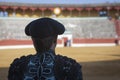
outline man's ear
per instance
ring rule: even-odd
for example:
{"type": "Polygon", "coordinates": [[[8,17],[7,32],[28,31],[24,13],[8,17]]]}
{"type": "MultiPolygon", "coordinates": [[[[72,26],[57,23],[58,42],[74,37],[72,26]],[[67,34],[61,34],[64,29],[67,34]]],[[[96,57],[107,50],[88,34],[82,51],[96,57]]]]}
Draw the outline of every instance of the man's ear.
{"type": "Polygon", "coordinates": [[[55,50],[56,45],[56,41],[53,41],[53,42],[50,49],[55,50]]]}
{"type": "Polygon", "coordinates": [[[58,41],[56,40],[52,41],[55,43],[58,41]]]}

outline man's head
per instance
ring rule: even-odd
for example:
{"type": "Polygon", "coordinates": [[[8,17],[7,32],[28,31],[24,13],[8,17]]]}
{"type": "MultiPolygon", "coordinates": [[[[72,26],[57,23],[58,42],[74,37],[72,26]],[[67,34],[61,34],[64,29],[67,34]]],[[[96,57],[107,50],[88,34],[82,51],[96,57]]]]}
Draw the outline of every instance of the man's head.
{"type": "Polygon", "coordinates": [[[42,52],[48,50],[53,47],[54,43],[56,45],[57,40],[57,36],[64,33],[65,30],[64,25],[63,25],[59,22],[53,19],[49,18],[41,18],[36,20],[35,20],[31,22],[26,26],[25,31],[26,35],[31,36],[36,50],[38,52],[42,52]]]}

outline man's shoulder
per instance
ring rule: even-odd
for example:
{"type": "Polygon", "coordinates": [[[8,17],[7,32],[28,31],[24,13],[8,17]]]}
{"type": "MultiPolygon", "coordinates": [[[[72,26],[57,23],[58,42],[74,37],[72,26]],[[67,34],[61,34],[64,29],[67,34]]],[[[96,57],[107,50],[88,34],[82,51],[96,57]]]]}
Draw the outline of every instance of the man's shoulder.
{"type": "Polygon", "coordinates": [[[29,60],[32,55],[27,55],[29,56],[23,56],[19,58],[14,59],[14,60],[11,64],[8,71],[8,80],[23,80],[22,79],[24,71],[26,68],[26,66],[29,60]],[[18,78],[19,76],[19,79],[18,78]]]}
{"type": "Polygon", "coordinates": [[[68,78],[65,80],[82,80],[82,76],[81,65],[74,59],[70,58],[66,56],[58,55],[56,55],[55,64],[55,73],[59,75],[60,76],[56,76],[59,78],[66,77],[68,78]]]}
{"type": "Polygon", "coordinates": [[[25,63],[29,61],[29,59],[34,55],[29,55],[27,56],[22,56],[19,58],[15,58],[13,62],[12,61],[11,66],[13,66],[17,67],[18,65],[18,67],[24,64],[27,64],[25,63]]]}
{"type": "MultiPolygon", "coordinates": [[[[78,63],[75,59],[67,57],[68,56],[56,55],[56,57],[55,62],[56,66],[61,66],[62,67],[66,70],[65,68],[70,68],[69,69],[70,70],[71,70],[75,68],[77,69],[81,69],[81,67],[80,63],[78,63]]],[[[68,70],[68,69],[67,69],[67,70],[68,70]]]]}
{"type": "Polygon", "coordinates": [[[79,64],[75,59],[65,56],[60,55],[56,55],[56,61],[61,61],[66,64],[67,63],[68,64],[72,64],[70,65],[75,64],[79,64]]]}

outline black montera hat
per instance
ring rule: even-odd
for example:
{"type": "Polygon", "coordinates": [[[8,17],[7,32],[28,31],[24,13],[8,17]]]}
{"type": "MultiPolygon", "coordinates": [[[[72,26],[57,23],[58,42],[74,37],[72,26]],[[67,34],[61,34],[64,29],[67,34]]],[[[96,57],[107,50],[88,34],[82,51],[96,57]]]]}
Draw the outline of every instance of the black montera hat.
{"type": "Polygon", "coordinates": [[[35,20],[31,22],[26,26],[25,31],[26,35],[31,36],[35,38],[41,38],[41,39],[52,36],[57,35],[63,34],[65,30],[65,29],[64,25],[57,21],[53,19],[49,18],[41,18],[36,20],[35,20]]]}

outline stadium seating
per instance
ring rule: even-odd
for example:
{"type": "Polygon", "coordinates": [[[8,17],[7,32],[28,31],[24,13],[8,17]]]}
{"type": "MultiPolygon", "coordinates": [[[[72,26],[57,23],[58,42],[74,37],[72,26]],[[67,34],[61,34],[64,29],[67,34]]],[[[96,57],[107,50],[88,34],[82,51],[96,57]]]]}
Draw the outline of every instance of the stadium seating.
{"type": "Polygon", "coordinates": [[[79,18],[75,19],[76,18],[72,19],[61,20],[61,22],[63,22],[66,27],[66,29],[72,32],[74,38],[115,38],[116,33],[115,31],[114,22],[111,21],[106,18],[79,18]]]}
{"type": "MultiPolygon", "coordinates": [[[[115,38],[116,33],[115,31],[114,22],[113,22],[109,20],[105,17],[99,18],[101,17],[96,17],[94,18],[54,18],[56,19],[65,25],[67,31],[71,31],[71,32],[73,36],[73,38],[89,38],[87,39],[92,38],[115,38]]],[[[14,39],[25,40],[30,38],[26,36],[24,32],[24,29],[27,24],[31,21],[35,19],[36,18],[21,18],[5,17],[0,17],[0,40],[7,39],[14,39]]]]}

